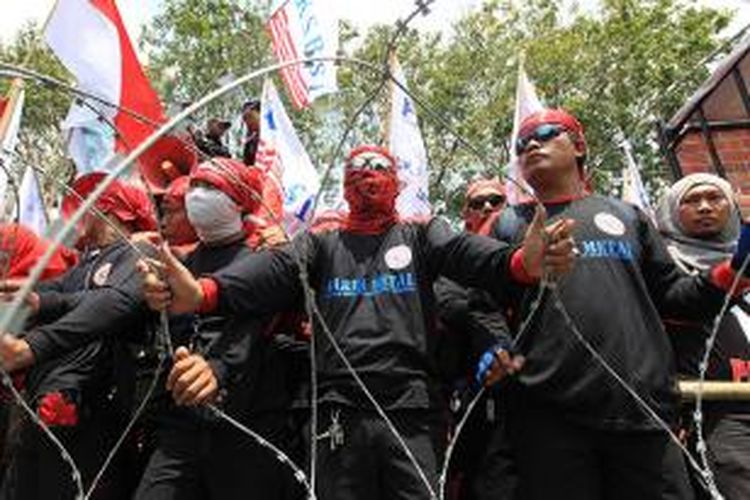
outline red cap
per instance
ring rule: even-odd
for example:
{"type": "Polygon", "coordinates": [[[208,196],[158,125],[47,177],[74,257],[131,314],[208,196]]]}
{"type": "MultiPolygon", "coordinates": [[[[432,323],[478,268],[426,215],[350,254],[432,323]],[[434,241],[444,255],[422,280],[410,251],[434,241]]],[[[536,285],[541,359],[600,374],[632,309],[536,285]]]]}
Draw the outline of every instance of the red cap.
{"type": "Polygon", "coordinates": [[[233,159],[217,157],[202,163],[191,173],[190,180],[203,181],[222,191],[236,202],[245,213],[254,213],[261,205],[264,177],[261,170],[252,166],[248,166],[241,162],[233,159]]]}
{"type": "MultiPolygon", "coordinates": [[[[155,231],[157,226],[152,204],[148,196],[143,190],[115,179],[105,190],[95,202],[94,207],[102,213],[117,217],[122,223],[132,224],[135,231],[155,231]]],[[[61,211],[64,218],[69,219],[84,201],[108,174],[101,172],[93,172],[79,177],[71,187],[72,192],[66,194],[62,201],[61,211]]]]}

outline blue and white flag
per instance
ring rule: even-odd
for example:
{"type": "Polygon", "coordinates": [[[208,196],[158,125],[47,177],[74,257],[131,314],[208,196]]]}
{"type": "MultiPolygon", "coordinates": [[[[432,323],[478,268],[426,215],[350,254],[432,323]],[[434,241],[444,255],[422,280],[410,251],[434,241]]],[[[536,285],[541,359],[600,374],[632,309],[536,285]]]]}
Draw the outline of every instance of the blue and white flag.
{"type": "Polygon", "coordinates": [[[265,80],[261,102],[261,116],[260,139],[256,164],[264,170],[269,177],[283,188],[283,207],[285,227],[291,235],[310,217],[315,197],[320,187],[319,175],[303,145],[299,139],[280,99],[277,91],[271,80],[265,80]]]}
{"type": "Polygon", "coordinates": [[[84,124],[80,124],[68,129],[70,133],[68,140],[68,153],[76,165],[78,176],[97,171],[103,171],[108,172],[117,163],[113,160],[119,156],[115,154],[115,135],[111,126],[102,121],[94,120],[84,124]]]}
{"type": "Polygon", "coordinates": [[[31,167],[27,167],[24,173],[19,192],[19,222],[33,231],[40,236],[44,236],[47,225],[47,219],[44,204],[35,173],[31,167]]]}
{"type": "MultiPolygon", "coordinates": [[[[417,119],[415,103],[407,93],[392,81],[391,105],[388,138],[389,149],[396,159],[398,166],[398,173],[401,189],[397,202],[397,211],[403,217],[414,217],[429,216],[431,212],[431,207],[429,199],[429,168],[426,150],[417,119]]],[[[394,56],[390,60],[391,73],[398,82],[406,88],[406,80],[401,67],[394,56]]]]}

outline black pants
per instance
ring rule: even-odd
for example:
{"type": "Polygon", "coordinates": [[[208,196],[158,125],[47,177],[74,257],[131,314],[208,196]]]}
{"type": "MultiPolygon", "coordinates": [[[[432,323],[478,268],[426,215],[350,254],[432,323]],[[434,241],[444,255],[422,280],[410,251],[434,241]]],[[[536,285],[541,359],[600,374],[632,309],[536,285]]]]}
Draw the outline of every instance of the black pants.
{"type": "MultiPolygon", "coordinates": [[[[402,448],[383,420],[374,412],[368,412],[342,407],[324,407],[321,411],[317,445],[319,462],[317,479],[319,487],[318,496],[319,500],[429,500],[430,496],[426,486],[402,448]],[[326,431],[342,437],[338,440],[331,437],[320,438],[326,431]]],[[[436,494],[438,469],[441,459],[444,442],[443,428],[439,417],[433,411],[419,410],[388,411],[388,414],[422,469],[436,494]]]]}
{"type": "Polygon", "coordinates": [[[662,432],[619,432],[595,430],[566,421],[555,413],[524,409],[515,409],[511,412],[510,427],[520,476],[519,497],[523,500],[547,500],[553,498],[583,500],[661,500],[669,485],[664,473],[665,455],[669,450],[669,437],[662,432]]]}
{"type": "MultiPolygon", "coordinates": [[[[18,434],[12,445],[12,456],[0,494],[1,500],[73,500],[77,493],[72,477],[72,469],[62,458],[60,453],[52,444],[49,439],[28,417],[24,417],[18,434]]],[[[69,427],[52,427],[52,430],[71,455],[81,475],[84,489],[87,489],[115,442],[117,430],[107,417],[101,416],[82,418],[78,425],[69,427]]],[[[108,468],[94,493],[90,498],[94,500],[124,500],[129,498],[132,492],[128,490],[121,461],[120,453],[108,468]]]]}
{"type": "MultiPolygon", "coordinates": [[[[515,500],[518,480],[515,461],[507,435],[507,418],[504,406],[504,400],[501,395],[489,393],[483,397],[466,423],[455,449],[450,468],[454,481],[453,499],[458,500],[515,500]]],[[[456,415],[456,423],[460,419],[462,415],[456,415]]]]}
{"type": "MultiPolygon", "coordinates": [[[[149,462],[136,494],[136,500],[285,500],[300,497],[303,489],[297,483],[290,468],[280,463],[272,452],[225,422],[209,422],[204,425],[186,428],[167,426],[157,431],[158,444],[149,462]]],[[[266,419],[249,422],[247,426],[281,449],[287,438],[283,415],[275,415],[266,419]]]]}
{"type": "Polygon", "coordinates": [[[740,418],[734,418],[725,416],[709,419],[706,431],[710,462],[716,478],[718,488],[727,500],[741,500],[750,499],[750,421],[740,418]]]}

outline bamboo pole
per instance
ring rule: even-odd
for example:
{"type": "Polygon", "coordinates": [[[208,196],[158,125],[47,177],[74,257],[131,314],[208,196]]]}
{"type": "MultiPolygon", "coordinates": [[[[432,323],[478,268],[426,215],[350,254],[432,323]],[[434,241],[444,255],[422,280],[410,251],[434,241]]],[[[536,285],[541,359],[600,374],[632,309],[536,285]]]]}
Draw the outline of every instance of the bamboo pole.
{"type": "Polygon", "coordinates": [[[750,401],[750,382],[707,381],[702,382],[702,389],[698,380],[684,380],[678,382],[679,391],[683,401],[694,401],[698,392],[702,392],[703,399],[707,401],[750,401]]]}

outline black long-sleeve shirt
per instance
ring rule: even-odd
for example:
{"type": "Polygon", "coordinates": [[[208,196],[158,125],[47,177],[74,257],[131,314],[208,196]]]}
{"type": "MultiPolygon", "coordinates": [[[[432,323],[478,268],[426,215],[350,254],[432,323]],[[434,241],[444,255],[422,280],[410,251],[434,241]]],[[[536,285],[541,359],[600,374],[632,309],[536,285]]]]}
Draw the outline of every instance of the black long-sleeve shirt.
{"type": "MultiPolygon", "coordinates": [[[[205,358],[217,378],[222,396],[218,404],[234,418],[246,421],[263,413],[285,411],[290,407],[293,394],[288,383],[290,368],[290,356],[280,349],[270,331],[271,319],[270,315],[229,314],[215,313],[183,315],[170,318],[172,340],[175,346],[183,345],[200,354],[205,358]]],[[[201,244],[186,257],[185,265],[196,276],[211,274],[254,253],[243,240],[223,245],[209,246],[201,244]]],[[[191,428],[206,422],[212,422],[216,419],[204,408],[180,408],[175,405],[170,394],[162,393],[158,397],[159,418],[169,425],[191,428]]]]}
{"type": "MultiPolygon", "coordinates": [[[[576,221],[574,237],[581,254],[573,271],[561,279],[557,289],[564,305],[581,333],[630,386],[634,388],[664,418],[673,419],[676,409],[673,351],[660,319],[660,314],[705,320],[717,314],[725,293],[713,284],[708,274],[688,278],[675,267],[655,227],[642,212],[623,202],[595,195],[547,206],[550,219],[571,218],[576,221]]],[[[612,429],[652,429],[657,426],[636,404],[631,397],[589,353],[571,331],[548,294],[529,331],[520,341],[520,350],[527,358],[519,379],[522,396],[527,404],[536,404],[543,408],[560,410],[563,416],[593,427],[612,429]]],[[[511,241],[519,239],[533,215],[533,206],[524,205],[505,209],[507,214],[499,219],[496,234],[511,241]],[[502,226],[515,226],[509,238],[502,226]]],[[[530,287],[515,304],[518,319],[526,317],[537,290],[530,287]]]]}
{"type": "MultiPolygon", "coordinates": [[[[37,323],[24,337],[34,354],[35,362],[27,379],[27,386],[32,394],[41,394],[58,390],[102,391],[112,381],[112,369],[113,344],[141,339],[152,316],[143,300],[140,276],[134,265],[139,256],[126,242],[117,242],[101,250],[85,255],[81,262],[61,277],[38,288],[40,307],[37,317],[37,323]]],[[[139,246],[149,256],[153,249],[146,246],[139,246]]]]}
{"type": "MultiPolygon", "coordinates": [[[[430,355],[434,344],[435,302],[431,285],[441,274],[465,285],[481,287],[498,293],[508,284],[510,272],[510,248],[502,243],[478,236],[454,233],[443,220],[434,219],[428,223],[399,223],[379,235],[360,235],[336,230],[315,234],[303,234],[287,249],[255,254],[239,261],[213,276],[219,288],[219,308],[237,314],[263,315],[296,307],[304,299],[300,275],[305,274],[315,294],[315,302],[327,326],[348,359],[378,400],[387,408],[429,408],[439,404],[434,369],[430,355]]],[[[369,408],[366,400],[327,339],[318,321],[315,329],[317,363],[322,400],[369,408]]]]}

